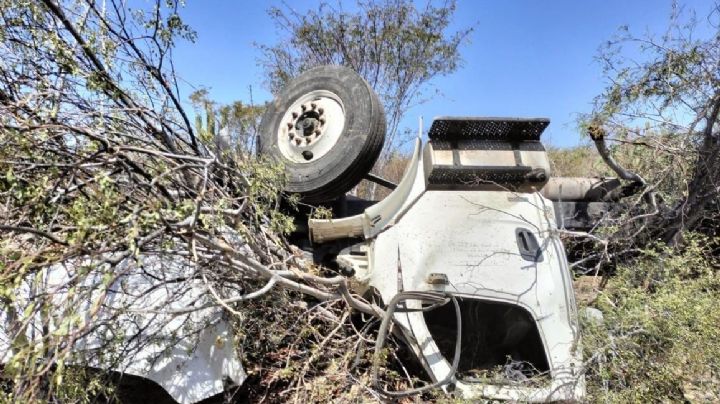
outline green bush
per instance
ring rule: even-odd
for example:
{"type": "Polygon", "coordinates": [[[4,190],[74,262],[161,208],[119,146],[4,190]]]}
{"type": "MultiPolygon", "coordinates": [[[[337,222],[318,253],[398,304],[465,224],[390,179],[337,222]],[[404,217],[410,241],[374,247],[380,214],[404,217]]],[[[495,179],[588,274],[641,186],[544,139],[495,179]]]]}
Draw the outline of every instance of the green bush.
{"type": "Polygon", "coordinates": [[[594,302],[594,307],[603,311],[605,321],[601,323],[585,321],[583,333],[589,396],[593,402],[657,402],[663,400],[701,402],[717,402],[720,398],[720,313],[717,306],[720,299],[720,276],[717,258],[710,254],[708,239],[695,235],[690,235],[682,252],[676,252],[664,247],[658,247],[644,252],[643,256],[634,264],[620,269],[617,275],[609,280],[607,287],[594,302]]]}

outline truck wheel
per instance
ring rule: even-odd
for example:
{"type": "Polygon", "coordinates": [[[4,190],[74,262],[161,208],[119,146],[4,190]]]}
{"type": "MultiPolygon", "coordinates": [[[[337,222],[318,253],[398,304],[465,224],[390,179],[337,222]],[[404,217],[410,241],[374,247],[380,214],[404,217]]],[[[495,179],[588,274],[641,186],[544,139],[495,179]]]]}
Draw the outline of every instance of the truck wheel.
{"type": "Polygon", "coordinates": [[[300,194],[305,202],[312,203],[326,202],[341,196],[355,186],[373,166],[383,148],[385,132],[385,115],[379,99],[367,82],[351,69],[339,66],[321,66],[309,70],[292,80],[277,98],[267,106],[260,125],[258,141],[258,151],[284,164],[288,179],[285,192],[300,194]]]}

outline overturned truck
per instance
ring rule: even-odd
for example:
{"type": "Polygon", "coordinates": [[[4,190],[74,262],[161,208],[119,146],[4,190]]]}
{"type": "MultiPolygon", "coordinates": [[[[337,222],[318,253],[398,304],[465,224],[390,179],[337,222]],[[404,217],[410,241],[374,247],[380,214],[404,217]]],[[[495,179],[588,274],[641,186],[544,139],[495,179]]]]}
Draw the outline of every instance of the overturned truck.
{"type": "MultiPolygon", "coordinates": [[[[546,119],[447,117],[435,118],[426,134],[421,126],[402,178],[397,185],[370,173],[383,147],[386,124],[382,105],[370,86],[351,69],[324,65],[301,74],[267,107],[259,130],[258,153],[282,164],[288,177],[284,194],[300,196],[302,203],[286,210],[295,217],[297,230],[289,238],[313,262],[325,268],[372,304],[374,314],[382,317],[374,349],[373,372],[376,391],[389,398],[416,394],[433,388],[462,399],[498,399],[535,402],[583,400],[585,392],[580,332],[569,264],[560,236],[564,230],[590,229],[614,207],[616,201],[636,190],[636,181],[626,185],[615,179],[552,177],[548,157],[539,138],[550,122],[546,119]],[[390,334],[402,342],[419,365],[412,369],[426,384],[406,391],[391,390],[380,382],[379,374],[390,334]],[[363,178],[393,190],[379,202],[352,196],[352,190],[363,178]],[[311,214],[319,205],[333,210],[331,218],[318,218],[311,214]]],[[[180,403],[198,402],[245,382],[246,375],[235,347],[233,330],[222,307],[202,299],[209,285],[196,274],[194,264],[159,255],[119,261],[117,279],[88,278],[76,287],[87,291],[86,313],[97,309],[98,294],[104,303],[98,315],[101,326],[74,342],[73,348],[81,360],[74,363],[153,381],[180,403]],[[105,356],[108,347],[123,342],[122,354],[105,356]]],[[[66,265],[47,268],[18,289],[17,300],[31,305],[37,283],[62,299],[78,268],[91,264],[80,257],[66,265]]],[[[32,317],[26,331],[8,328],[13,311],[0,311],[0,368],[12,365],[14,338],[26,338],[42,348],[43,319],[32,317]]],[[[258,264],[270,279],[266,286],[241,298],[262,293],[275,285],[275,274],[258,264]]],[[[59,327],[83,319],[57,318],[59,327]]],[[[223,238],[232,243],[238,235],[229,231],[223,238]]]]}
{"type": "Polygon", "coordinates": [[[423,387],[403,392],[381,390],[387,396],[400,396],[438,387],[458,397],[533,401],[582,400],[585,392],[578,321],[571,274],[560,235],[562,229],[586,229],[592,227],[626,191],[617,180],[592,178],[552,178],[549,161],[539,137],[549,124],[548,119],[440,117],[433,120],[424,143],[422,126],[402,180],[397,185],[369,173],[382,148],[385,122],[381,105],[366,81],[348,69],[328,65],[310,70],[294,80],[266,111],[261,127],[259,151],[284,163],[288,177],[287,192],[299,193],[307,204],[330,206],[335,214],[329,219],[311,219],[304,210],[297,214],[299,232],[293,238],[319,264],[333,268],[352,279],[357,293],[377,300],[386,310],[375,348],[378,361],[388,332],[396,334],[410,347],[433,382],[423,387]],[[364,178],[393,190],[382,201],[368,201],[346,194],[364,178]]]}

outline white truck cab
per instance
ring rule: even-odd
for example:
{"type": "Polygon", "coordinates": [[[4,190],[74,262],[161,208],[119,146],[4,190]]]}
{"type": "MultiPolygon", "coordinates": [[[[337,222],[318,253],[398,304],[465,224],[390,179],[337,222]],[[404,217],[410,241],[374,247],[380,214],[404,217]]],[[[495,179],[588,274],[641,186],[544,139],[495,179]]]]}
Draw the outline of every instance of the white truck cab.
{"type": "Polygon", "coordinates": [[[429,132],[430,141],[422,148],[419,138],[403,179],[388,197],[354,216],[325,220],[309,220],[310,237],[315,244],[344,239],[361,240],[339,253],[336,260],[357,282],[358,293],[375,290],[385,303],[397,301],[398,306],[389,308],[393,321],[416,353],[430,377],[446,391],[466,399],[488,398],[536,402],[583,399],[584,380],[581,370],[580,335],[570,273],[565,252],[557,231],[554,205],[539,192],[548,181],[549,167],[546,153],[538,138],[550,121],[541,119],[469,118],[442,118],[435,119],[429,132]],[[445,305],[427,311],[422,310],[431,303],[422,298],[426,295],[446,298],[445,305]],[[459,361],[454,362],[459,321],[461,325],[459,361]],[[459,317],[448,299],[453,297],[459,308],[459,317]]]}

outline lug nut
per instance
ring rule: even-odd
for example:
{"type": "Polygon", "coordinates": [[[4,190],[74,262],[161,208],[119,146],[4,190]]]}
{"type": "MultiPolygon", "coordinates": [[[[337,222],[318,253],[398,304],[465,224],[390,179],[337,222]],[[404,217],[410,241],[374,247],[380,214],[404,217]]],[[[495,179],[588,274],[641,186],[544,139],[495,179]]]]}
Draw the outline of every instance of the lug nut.
{"type": "Polygon", "coordinates": [[[287,123],[288,129],[292,129],[293,127],[293,123],[291,122],[289,122],[287,123]]]}
{"type": "Polygon", "coordinates": [[[318,104],[312,103],[311,104],[311,109],[314,110],[316,109],[317,105],[318,104]]]}
{"type": "Polygon", "coordinates": [[[298,146],[301,144],[302,140],[303,139],[297,138],[296,137],[295,141],[298,146]]]}
{"type": "Polygon", "coordinates": [[[306,139],[306,144],[307,144],[309,145],[312,141],[313,140],[309,137],[307,138],[306,139]]]}
{"type": "Polygon", "coordinates": [[[295,119],[298,117],[298,113],[296,112],[292,112],[292,118],[295,119]]]}
{"type": "Polygon", "coordinates": [[[292,132],[291,134],[290,132],[289,137],[291,140],[294,139],[295,136],[292,132]]]}
{"type": "Polygon", "coordinates": [[[301,105],[301,109],[303,112],[306,111],[307,108],[306,105],[302,104],[304,105],[301,105]]]}
{"type": "Polygon", "coordinates": [[[324,125],[326,121],[325,118],[320,118],[319,121],[321,125],[324,125]]]}
{"type": "Polygon", "coordinates": [[[315,135],[318,136],[322,133],[321,132],[319,129],[316,129],[314,132],[315,135]]]}
{"type": "Polygon", "coordinates": [[[322,114],[324,113],[324,109],[322,108],[318,108],[318,110],[319,114],[323,115],[322,114]]]}

